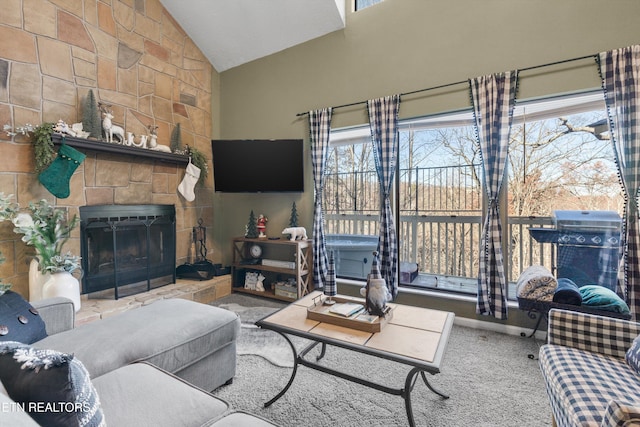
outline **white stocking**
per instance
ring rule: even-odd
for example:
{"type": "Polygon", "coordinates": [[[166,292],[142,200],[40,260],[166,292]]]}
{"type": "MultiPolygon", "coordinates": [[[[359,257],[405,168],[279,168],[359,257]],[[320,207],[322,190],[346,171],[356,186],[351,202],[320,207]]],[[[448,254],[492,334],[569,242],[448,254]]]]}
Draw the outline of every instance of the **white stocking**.
{"type": "Polygon", "coordinates": [[[186,200],[190,202],[195,200],[194,188],[200,176],[201,170],[196,166],[190,162],[189,162],[186,168],[184,177],[182,181],[178,186],[178,190],[183,196],[186,200]]]}

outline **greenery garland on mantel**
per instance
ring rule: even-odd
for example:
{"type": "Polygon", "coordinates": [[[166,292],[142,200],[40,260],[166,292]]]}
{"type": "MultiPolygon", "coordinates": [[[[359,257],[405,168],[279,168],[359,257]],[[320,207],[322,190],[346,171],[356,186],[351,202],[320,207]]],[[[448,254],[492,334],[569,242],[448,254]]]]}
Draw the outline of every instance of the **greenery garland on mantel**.
{"type": "Polygon", "coordinates": [[[32,133],[34,147],[35,167],[35,172],[39,174],[47,168],[53,161],[56,155],[52,138],[54,123],[44,123],[33,128],[32,133]]]}

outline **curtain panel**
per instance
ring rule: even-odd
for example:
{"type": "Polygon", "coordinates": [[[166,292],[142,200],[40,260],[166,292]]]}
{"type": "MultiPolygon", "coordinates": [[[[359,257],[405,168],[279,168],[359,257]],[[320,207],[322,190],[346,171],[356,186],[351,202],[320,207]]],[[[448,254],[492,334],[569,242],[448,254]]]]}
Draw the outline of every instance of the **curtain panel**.
{"type": "Polygon", "coordinates": [[[484,184],[488,199],[480,250],[477,303],[476,310],[477,314],[492,315],[498,319],[507,319],[506,280],[502,247],[502,233],[498,200],[505,173],[505,169],[508,153],[508,146],[517,86],[517,70],[475,78],[469,81],[473,106],[476,135],[480,147],[484,179],[484,184]]]}
{"type": "Polygon", "coordinates": [[[600,53],[597,58],[599,65],[613,146],[620,179],[625,198],[622,235],[623,257],[625,270],[623,290],[635,320],[640,319],[640,227],[639,223],[640,167],[640,44],[629,47],[600,53]]]}
{"type": "Polygon", "coordinates": [[[313,280],[315,288],[323,288],[327,281],[328,267],[328,260],[325,241],[322,202],[324,183],[324,172],[328,156],[331,125],[332,110],[330,107],[309,112],[309,120],[314,190],[313,247],[313,280]]]}
{"type": "Polygon", "coordinates": [[[393,298],[396,298],[398,291],[398,254],[395,221],[390,198],[397,159],[398,147],[398,116],[400,100],[400,95],[391,96],[367,101],[367,105],[373,148],[375,164],[381,191],[380,226],[377,250],[380,258],[380,271],[393,298]]]}

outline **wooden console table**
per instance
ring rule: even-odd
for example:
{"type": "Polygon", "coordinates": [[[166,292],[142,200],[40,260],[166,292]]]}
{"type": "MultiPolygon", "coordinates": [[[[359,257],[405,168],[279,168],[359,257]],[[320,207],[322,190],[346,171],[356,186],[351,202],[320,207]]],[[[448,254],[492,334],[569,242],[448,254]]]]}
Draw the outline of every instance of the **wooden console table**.
{"type": "Polygon", "coordinates": [[[273,239],[263,238],[251,238],[239,237],[233,239],[232,286],[233,291],[247,293],[287,301],[292,301],[306,295],[313,289],[312,278],[312,240],[298,240],[294,241],[284,238],[273,239]],[[273,287],[264,291],[260,291],[244,288],[244,274],[248,271],[255,271],[262,272],[269,280],[268,284],[273,284],[276,277],[293,278],[296,283],[295,295],[287,296],[278,295],[273,287]],[[253,258],[250,253],[250,247],[256,245],[260,247],[261,255],[257,258],[253,258]]]}

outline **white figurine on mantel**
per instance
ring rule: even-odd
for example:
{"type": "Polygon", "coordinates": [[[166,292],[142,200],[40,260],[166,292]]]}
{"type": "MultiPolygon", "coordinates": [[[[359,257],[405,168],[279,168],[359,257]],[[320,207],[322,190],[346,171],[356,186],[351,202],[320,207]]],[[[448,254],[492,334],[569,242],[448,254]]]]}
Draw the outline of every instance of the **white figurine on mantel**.
{"type": "Polygon", "coordinates": [[[82,122],[78,122],[80,123],[76,123],[72,124],[71,129],[75,134],[76,137],[81,138],[87,138],[90,136],[90,132],[87,132],[83,130],[83,126],[82,122]]]}
{"type": "Polygon", "coordinates": [[[151,150],[163,152],[171,153],[171,149],[170,147],[166,145],[159,144],[155,146],[157,147],[151,148],[151,150]]]}
{"type": "Polygon", "coordinates": [[[149,124],[148,129],[150,134],[150,138],[148,144],[148,148],[153,149],[157,148],[157,132],[158,126],[150,125],[149,124]]]}
{"type": "Polygon", "coordinates": [[[139,143],[136,144],[134,141],[133,144],[135,147],[143,148],[147,148],[147,137],[146,135],[142,135],[141,134],[139,143]]]}
{"type": "Polygon", "coordinates": [[[60,119],[53,128],[53,131],[57,133],[66,134],[76,137],[76,133],[61,119],[60,119]]]}
{"type": "Polygon", "coordinates": [[[107,142],[114,142],[113,137],[116,136],[118,140],[118,143],[122,144],[124,141],[124,130],[123,128],[112,123],[113,115],[110,111],[106,111],[102,114],[104,114],[103,124],[103,128],[106,134],[107,142]]]}

